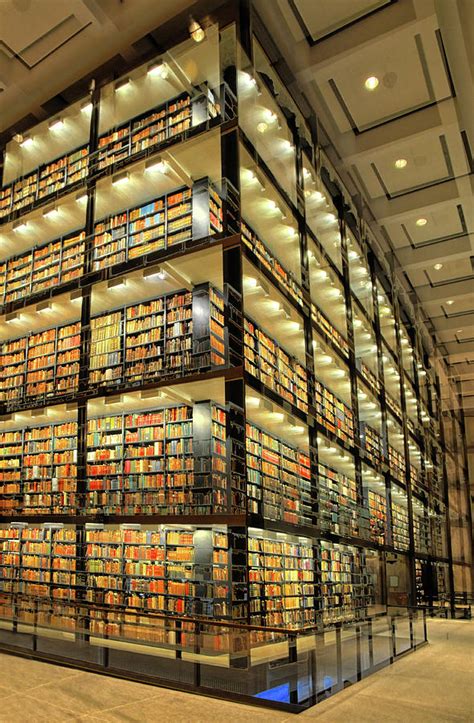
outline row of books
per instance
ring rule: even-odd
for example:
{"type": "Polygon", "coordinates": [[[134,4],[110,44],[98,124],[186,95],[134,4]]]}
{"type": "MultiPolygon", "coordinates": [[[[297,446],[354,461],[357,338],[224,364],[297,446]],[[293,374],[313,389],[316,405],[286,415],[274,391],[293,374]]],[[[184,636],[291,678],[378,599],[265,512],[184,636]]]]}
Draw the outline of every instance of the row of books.
{"type": "Polygon", "coordinates": [[[89,363],[89,384],[96,387],[112,384],[142,382],[158,378],[166,374],[181,374],[211,366],[223,366],[226,360],[226,353],[223,296],[210,286],[197,292],[182,291],[165,295],[149,301],[127,307],[92,319],[91,324],[89,363]],[[199,304],[199,324],[193,314],[199,304]]]}
{"type": "Polygon", "coordinates": [[[349,357],[349,346],[346,340],[343,336],[328,319],[319,307],[318,308],[313,302],[311,305],[311,317],[313,321],[318,328],[333,345],[333,346],[339,350],[347,360],[349,357]]]}
{"type": "Polygon", "coordinates": [[[85,240],[84,231],[52,241],[44,246],[34,248],[28,252],[19,256],[12,257],[6,261],[0,263],[0,306],[40,293],[59,285],[65,284],[78,278],[83,274],[84,266],[85,240]]]}
{"type": "Polygon", "coordinates": [[[246,429],[247,490],[249,511],[256,514],[261,513],[266,519],[281,520],[298,525],[311,523],[311,476],[309,455],[303,451],[289,445],[255,425],[247,423],[246,429]]]}
{"type": "Polygon", "coordinates": [[[0,383],[0,401],[18,402],[24,399],[47,398],[73,393],[77,390],[80,364],[81,328],[79,321],[77,323],[56,327],[4,342],[0,344],[0,368],[2,372],[0,383]]]}
{"type": "Polygon", "coordinates": [[[275,279],[296,302],[299,306],[303,306],[303,296],[301,287],[296,280],[293,274],[286,269],[246,222],[241,221],[241,229],[242,239],[244,243],[256,256],[264,268],[266,268],[275,279]]]}
{"type": "Polygon", "coordinates": [[[14,212],[28,208],[37,201],[42,200],[78,183],[84,181],[88,174],[88,164],[89,150],[88,146],[83,146],[55,160],[41,166],[31,173],[18,179],[11,184],[0,188],[0,219],[14,212]]]}
{"type": "Polygon", "coordinates": [[[317,487],[318,503],[318,525],[320,529],[348,536],[357,536],[362,532],[363,522],[363,510],[358,503],[357,484],[353,479],[324,464],[318,463],[318,483],[317,487]]]}
{"type": "Polygon", "coordinates": [[[296,359],[285,352],[279,344],[249,319],[244,318],[244,347],[245,369],[259,380],[267,387],[275,392],[306,414],[308,410],[308,381],[306,369],[296,359]]]}
{"type": "Polygon", "coordinates": [[[375,467],[380,467],[383,462],[385,457],[384,452],[383,441],[381,435],[369,425],[361,421],[360,426],[360,438],[361,446],[365,451],[367,457],[375,467]]]}
{"type": "Polygon", "coordinates": [[[316,419],[319,424],[343,441],[351,445],[354,443],[354,432],[353,415],[350,409],[337,397],[317,380],[315,380],[315,399],[316,419]]]}

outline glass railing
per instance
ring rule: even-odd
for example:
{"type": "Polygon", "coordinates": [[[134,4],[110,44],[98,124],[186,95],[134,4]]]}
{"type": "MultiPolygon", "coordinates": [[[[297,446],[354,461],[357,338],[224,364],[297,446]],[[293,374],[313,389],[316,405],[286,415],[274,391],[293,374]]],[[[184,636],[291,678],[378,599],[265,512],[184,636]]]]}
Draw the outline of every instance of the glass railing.
{"type": "Polygon", "coordinates": [[[247,625],[241,623],[161,614],[156,612],[98,606],[86,602],[36,599],[3,593],[0,602],[0,647],[6,645],[39,658],[73,660],[75,665],[81,665],[114,675],[132,674],[137,678],[146,678],[147,682],[295,712],[302,711],[367,676],[427,642],[426,616],[423,610],[404,608],[381,608],[381,612],[351,625],[335,624],[329,629],[310,627],[298,630],[247,625]]]}

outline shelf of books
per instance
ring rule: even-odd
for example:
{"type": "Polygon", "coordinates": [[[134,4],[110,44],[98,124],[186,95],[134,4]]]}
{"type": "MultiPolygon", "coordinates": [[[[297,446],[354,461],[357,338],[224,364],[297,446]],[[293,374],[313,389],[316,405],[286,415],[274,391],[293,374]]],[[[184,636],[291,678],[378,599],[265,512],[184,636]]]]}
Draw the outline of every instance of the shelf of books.
{"type": "Polygon", "coordinates": [[[196,223],[193,229],[193,219],[199,218],[199,239],[223,231],[223,214],[222,201],[217,191],[208,179],[203,179],[192,188],[182,187],[153,200],[139,207],[125,210],[96,222],[92,242],[92,269],[95,271],[183,244],[196,237],[196,223]]]}
{"type": "Polygon", "coordinates": [[[99,137],[98,151],[91,156],[91,173],[96,174],[118,164],[122,165],[129,160],[148,155],[162,146],[167,145],[192,129],[197,129],[220,114],[220,106],[216,101],[212,92],[208,89],[206,93],[198,91],[192,96],[186,92],[119,125],[108,130],[99,137]]]}
{"type": "Polygon", "coordinates": [[[247,488],[249,512],[262,515],[268,520],[281,520],[297,525],[311,524],[312,514],[312,504],[310,462],[309,455],[305,452],[292,446],[252,424],[246,423],[247,488]]]}
{"type": "Polygon", "coordinates": [[[318,463],[318,483],[317,488],[318,510],[318,527],[323,531],[328,531],[338,534],[349,536],[358,536],[360,532],[361,512],[358,500],[357,485],[355,481],[346,475],[324,464],[318,463]]]}
{"type": "Polygon", "coordinates": [[[208,284],[190,291],[184,290],[120,309],[91,319],[91,332],[89,370],[89,382],[91,386],[98,387],[122,383],[131,384],[144,382],[163,377],[178,376],[208,367],[220,367],[226,363],[226,342],[224,322],[224,303],[222,294],[208,284]]]}
{"type": "Polygon", "coordinates": [[[385,389],[385,396],[387,407],[393,412],[397,415],[400,420],[402,419],[402,411],[400,406],[390,394],[385,389]]]}
{"type": "Polygon", "coordinates": [[[323,313],[320,308],[313,303],[311,303],[311,317],[318,330],[324,333],[325,338],[329,340],[335,348],[339,350],[347,360],[349,357],[349,346],[347,342],[340,332],[335,328],[323,313]]]}
{"type": "Polygon", "coordinates": [[[445,520],[445,512],[444,507],[440,507],[439,503],[437,503],[435,508],[430,510],[430,518],[431,540],[432,554],[442,557],[446,555],[446,543],[445,520]]]}
{"type": "Polygon", "coordinates": [[[250,530],[248,540],[250,620],[253,625],[267,625],[273,627],[298,628],[314,625],[316,621],[315,580],[315,563],[312,540],[288,535],[281,535],[268,531],[250,530]]]}
{"type": "Polygon", "coordinates": [[[12,213],[29,208],[34,204],[56,194],[65,189],[71,188],[84,181],[88,173],[89,149],[86,145],[41,166],[33,172],[16,180],[11,184],[1,189],[0,204],[0,218],[4,218],[12,213]]]}
{"type": "Polygon", "coordinates": [[[415,552],[420,553],[429,554],[431,550],[431,544],[430,523],[426,511],[420,503],[416,504],[414,500],[413,505],[413,522],[414,542],[415,552]]]}
{"type": "Polygon", "coordinates": [[[30,515],[39,514],[75,514],[78,508],[77,487],[77,422],[67,422],[66,423],[0,432],[0,448],[3,456],[1,469],[2,485],[0,489],[0,508],[2,517],[14,514],[30,515]]]}
{"type": "Polygon", "coordinates": [[[409,528],[409,521],[406,495],[401,491],[394,492],[392,488],[391,514],[392,524],[392,543],[395,548],[399,550],[408,550],[410,545],[409,528]],[[396,496],[397,501],[394,500],[396,496]]]}
{"type": "Polygon", "coordinates": [[[80,322],[57,327],[18,339],[3,342],[1,346],[0,361],[2,376],[0,399],[13,405],[33,400],[49,398],[73,393],[77,390],[79,374],[80,342],[80,322]]]}
{"type": "Polygon", "coordinates": [[[124,514],[207,514],[227,512],[227,472],[225,410],[202,402],[203,405],[167,407],[151,412],[124,414],[89,419],[87,426],[87,490],[86,509],[87,513],[124,514]],[[201,412],[207,410],[206,416],[201,412]]]}
{"type": "Polygon", "coordinates": [[[306,370],[296,359],[285,352],[279,344],[248,318],[244,318],[244,347],[245,369],[270,389],[304,413],[308,413],[308,378],[306,370]]]}
{"type": "Polygon", "coordinates": [[[394,447],[389,444],[388,447],[388,451],[389,467],[391,476],[395,479],[400,482],[405,483],[406,479],[406,465],[405,456],[399,451],[394,447]]]}
{"type": "Polygon", "coordinates": [[[367,614],[368,607],[374,602],[374,590],[372,578],[367,568],[364,551],[359,548],[321,541],[320,546],[320,581],[317,594],[321,601],[321,610],[319,614],[323,625],[328,626],[340,622],[349,622],[364,618],[367,614]]]}
{"type": "Polygon", "coordinates": [[[375,468],[380,468],[385,460],[383,441],[381,435],[367,423],[360,421],[360,440],[361,446],[365,453],[365,458],[369,460],[375,468]]]}
{"type": "Polygon", "coordinates": [[[13,523],[8,527],[0,528],[0,576],[3,595],[0,601],[0,617],[15,619],[23,632],[33,627],[38,628],[52,626],[70,631],[75,631],[77,621],[76,610],[73,604],[77,599],[76,557],[77,549],[75,528],[56,524],[49,524],[38,527],[33,527],[23,523],[13,523]]]}
{"type": "Polygon", "coordinates": [[[380,383],[378,379],[371,369],[358,357],[356,360],[356,367],[359,371],[364,380],[368,385],[371,390],[377,395],[379,395],[381,387],[380,383]]]}
{"type": "Polygon", "coordinates": [[[420,560],[416,559],[415,562],[415,579],[416,605],[423,605],[426,601],[426,595],[424,587],[424,582],[423,567],[424,563],[420,560]]]}
{"type": "Polygon", "coordinates": [[[301,286],[296,280],[291,272],[287,271],[247,223],[241,221],[241,236],[244,243],[256,256],[261,263],[294,301],[301,307],[303,304],[303,296],[301,286]]]}
{"type": "Polygon", "coordinates": [[[373,490],[369,489],[367,494],[369,510],[370,532],[370,538],[372,541],[382,545],[386,544],[387,524],[387,505],[385,496],[373,490]]]}
{"type": "Polygon", "coordinates": [[[343,441],[351,446],[354,444],[354,433],[353,416],[351,410],[327,388],[317,380],[315,380],[315,391],[314,404],[316,411],[316,420],[320,425],[343,441]]]}

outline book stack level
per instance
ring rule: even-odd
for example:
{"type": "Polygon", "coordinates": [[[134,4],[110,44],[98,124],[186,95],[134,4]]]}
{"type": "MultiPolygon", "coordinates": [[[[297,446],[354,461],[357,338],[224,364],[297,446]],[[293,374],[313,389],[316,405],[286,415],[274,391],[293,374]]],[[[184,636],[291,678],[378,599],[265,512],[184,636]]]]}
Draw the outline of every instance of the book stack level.
{"type": "Polygon", "coordinates": [[[321,601],[321,609],[319,616],[324,625],[329,625],[340,622],[349,622],[364,618],[367,613],[367,608],[374,602],[374,595],[372,579],[366,567],[364,551],[360,549],[321,541],[319,557],[320,575],[319,594],[321,601]]]}
{"type": "Polygon", "coordinates": [[[212,446],[205,456],[212,474],[206,476],[202,474],[202,458],[196,456],[193,445],[198,431],[193,425],[193,411],[197,407],[177,406],[150,412],[97,418],[88,420],[87,449],[87,489],[86,512],[91,513],[103,512],[107,514],[207,514],[226,511],[226,495],[223,489],[226,466],[225,452],[224,410],[212,406],[214,420],[205,433],[212,446]]]}
{"type": "Polygon", "coordinates": [[[32,527],[22,524],[0,529],[0,583],[2,592],[7,594],[0,598],[1,612],[2,617],[11,617],[8,612],[14,612],[19,621],[25,624],[48,627],[52,625],[70,631],[75,629],[77,621],[76,608],[72,603],[78,599],[77,589],[76,560],[77,549],[75,529],[56,525],[45,525],[41,527],[32,527]]]}
{"type": "Polygon", "coordinates": [[[406,464],[405,459],[403,454],[396,449],[390,445],[388,445],[388,452],[390,473],[394,478],[400,482],[405,483],[406,468],[406,464]]]}
{"type": "Polygon", "coordinates": [[[123,383],[145,382],[166,376],[180,376],[189,371],[211,366],[222,366],[225,362],[224,304],[222,295],[210,286],[199,291],[208,300],[204,309],[201,305],[199,324],[202,331],[199,339],[194,324],[193,306],[196,302],[194,292],[180,291],[96,317],[91,320],[91,337],[89,365],[89,384],[97,387],[123,383]]]}
{"type": "Polygon", "coordinates": [[[3,218],[14,212],[26,209],[39,200],[43,200],[50,196],[55,195],[64,189],[72,187],[80,183],[88,176],[88,146],[84,146],[44,165],[31,173],[2,188],[0,199],[0,218],[3,218]]]}
{"type": "Polygon", "coordinates": [[[60,396],[75,392],[78,385],[80,349],[80,322],[73,324],[52,328],[23,338],[2,342],[0,349],[0,365],[2,369],[2,379],[0,383],[0,400],[7,402],[31,401],[36,399],[60,396]]]}
{"type": "Polygon", "coordinates": [[[91,160],[93,172],[101,171],[113,165],[139,155],[145,155],[147,150],[157,147],[191,128],[192,122],[192,103],[191,96],[186,93],[180,95],[164,104],[133,118],[125,123],[111,129],[99,137],[98,146],[99,150],[91,160]]]}
{"type": "Polygon", "coordinates": [[[257,514],[261,512],[264,518],[271,520],[282,520],[296,525],[311,524],[311,487],[310,462],[308,454],[283,442],[254,425],[247,423],[246,430],[247,470],[247,492],[249,499],[249,511],[257,514]]]}
{"type": "Polygon", "coordinates": [[[360,436],[361,446],[365,452],[365,458],[371,462],[373,466],[379,470],[384,461],[383,441],[381,435],[370,426],[364,422],[360,422],[360,436]]]}
{"type": "Polygon", "coordinates": [[[245,369],[278,395],[306,414],[308,410],[308,383],[306,370],[295,358],[290,356],[280,347],[276,341],[263,332],[260,328],[247,318],[244,318],[244,343],[245,369]]]}
{"type": "Polygon", "coordinates": [[[420,553],[429,554],[431,547],[431,539],[429,519],[426,514],[415,510],[413,516],[413,524],[414,540],[415,552],[420,553]]]}
{"type": "Polygon", "coordinates": [[[386,390],[385,394],[387,406],[390,410],[396,414],[401,421],[402,418],[402,411],[400,406],[394,399],[386,390]]]}
{"type": "Polygon", "coordinates": [[[2,479],[1,496],[1,517],[11,514],[31,515],[44,513],[59,514],[75,514],[78,504],[77,491],[77,422],[67,423],[30,428],[20,431],[0,432],[0,447],[3,457],[0,463],[0,475],[2,479]]]}
{"type": "Polygon", "coordinates": [[[323,333],[326,339],[330,341],[332,345],[340,351],[347,360],[349,357],[349,346],[347,342],[344,338],[325,316],[321,310],[313,302],[311,305],[311,316],[319,331],[323,333]]]}
{"type": "Polygon", "coordinates": [[[316,420],[324,429],[329,431],[343,441],[352,446],[354,442],[354,435],[353,416],[351,410],[331,392],[317,380],[315,380],[315,396],[316,420]]]}
{"type": "Polygon", "coordinates": [[[250,615],[251,623],[255,625],[266,625],[274,627],[296,628],[313,625],[316,619],[315,610],[314,560],[311,540],[288,536],[284,541],[276,540],[270,533],[267,537],[263,532],[261,536],[249,535],[248,545],[250,615]]]}
{"type": "MultiPolygon", "coordinates": [[[[86,530],[86,543],[85,566],[87,575],[86,584],[86,600],[91,603],[135,610],[151,610],[159,612],[192,616],[199,615],[222,618],[231,616],[231,604],[229,592],[229,556],[227,534],[209,529],[195,530],[161,526],[157,529],[109,528],[89,526],[86,530]]],[[[103,634],[103,630],[92,622],[91,632],[103,634]]]]}
{"type": "Polygon", "coordinates": [[[362,377],[368,385],[371,390],[377,395],[381,394],[380,393],[380,383],[376,376],[366,364],[360,359],[356,359],[356,366],[359,370],[362,377]]]}
{"type": "Polygon", "coordinates": [[[244,243],[255,255],[261,263],[263,267],[267,269],[274,278],[283,288],[299,305],[303,305],[303,300],[302,289],[291,272],[287,271],[284,267],[257,235],[245,222],[241,222],[241,229],[242,239],[244,243]]]}
{"type": "Polygon", "coordinates": [[[396,503],[392,500],[391,508],[392,516],[392,543],[395,548],[401,550],[409,550],[409,524],[407,506],[396,503]]]}
{"type": "Polygon", "coordinates": [[[355,481],[343,474],[325,465],[318,463],[318,526],[323,530],[355,537],[359,534],[359,518],[360,512],[358,503],[357,486],[355,481]]]}
{"type": "Polygon", "coordinates": [[[387,509],[386,500],[384,496],[377,493],[372,490],[368,490],[368,500],[370,516],[370,538],[372,541],[382,545],[386,543],[387,517],[387,509]]]}
{"type": "Polygon", "coordinates": [[[425,593],[423,582],[423,563],[419,560],[415,560],[415,575],[416,595],[416,599],[417,605],[422,605],[426,602],[425,593]]]}

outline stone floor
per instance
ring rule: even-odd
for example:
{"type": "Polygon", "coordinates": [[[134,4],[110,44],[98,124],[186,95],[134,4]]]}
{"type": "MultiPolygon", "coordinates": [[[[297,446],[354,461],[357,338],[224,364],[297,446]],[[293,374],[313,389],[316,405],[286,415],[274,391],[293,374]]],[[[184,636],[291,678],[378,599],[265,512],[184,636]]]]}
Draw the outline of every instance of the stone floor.
{"type": "Polygon", "coordinates": [[[11,723],[30,721],[112,721],[123,722],[170,721],[174,723],[220,721],[300,721],[321,719],[326,723],[383,723],[387,722],[408,723],[438,723],[446,721],[474,722],[474,623],[463,621],[434,621],[429,622],[430,645],[410,655],[298,716],[149,686],[0,654],[0,721],[11,723]]]}

